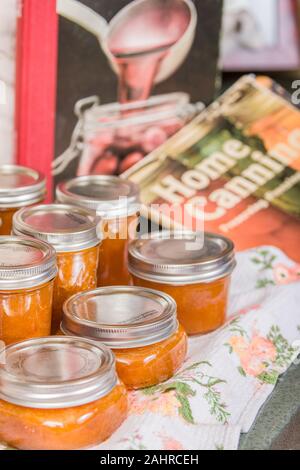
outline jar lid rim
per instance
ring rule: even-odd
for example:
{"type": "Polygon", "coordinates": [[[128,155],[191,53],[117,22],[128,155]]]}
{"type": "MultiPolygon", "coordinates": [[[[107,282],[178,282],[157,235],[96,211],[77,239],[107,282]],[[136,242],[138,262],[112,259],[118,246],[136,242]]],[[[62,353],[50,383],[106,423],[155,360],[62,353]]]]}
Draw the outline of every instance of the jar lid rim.
{"type": "Polygon", "coordinates": [[[23,166],[8,164],[0,165],[0,180],[3,180],[0,189],[0,208],[8,208],[21,207],[24,205],[29,205],[40,201],[46,195],[46,180],[44,175],[39,171],[23,166]],[[3,184],[5,179],[7,179],[7,185],[3,184]],[[15,180],[13,179],[18,177],[19,179],[15,180]]]}
{"type": "Polygon", "coordinates": [[[94,211],[102,218],[110,218],[127,216],[138,212],[140,208],[139,189],[137,185],[131,181],[117,176],[105,175],[89,175],[77,177],[72,179],[58,184],[56,190],[57,198],[59,202],[77,205],[94,211]]]}
{"type": "Polygon", "coordinates": [[[30,236],[47,242],[53,246],[57,252],[65,252],[81,250],[98,245],[100,241],[97,225],[100,221],[100,217],[95,217],[95,213],[87,209],[69,204],[62,204],[54,203],[52,204],[41,204],[21,209],[14,214],[13,221],[13,232],[17,235],[30,236]]]}
{"type": "Polygon", "coordinates": [[[151,289],[134,286],[107,286],[75,294],[66,301],[63,307],[63,315],[61,328],[64,333],[95,339],[115,349],[124,348],[132,348],[154,344],[168,338],[177,330],[178,326],[176,311],[176,304],[173,298],[162,292],[151,289]],[[105,319],[109,310],[109,322],[105,319]]]}
{"type": "Polygon", "coordinates": [[[20,282],[22,282],[21,289],[25,288],[35,287],[45,283],[51,280],[56,276],[57,272],[56,256],[54,248],[46,242],[29,237],[19,236],[0,236],[0,290],[16,290],[20,289],[20,282]]]}
{"type": "Polygon", "coordinates": [[[0,398],[8,402],[31,408],[42,408],[47,409],[77,406],[94,401],[107,395],[117,383],[117,377],[115,367],[115,359],[109,348],[88,339],[63,336],[50,336],[27,340],[7,346],[0,351],[0,356],[4,364],[0,369],[0,398]]]}
{"type": "Polygon", "coordinates": [[[210,232],[195,232],[183,229],[184,230],[166,230],[153,232],[133,241],[129,246],[128,265],[129,270],[132,274],[147,280],[173,284],[194,284],[202,282],[209,282],[223,277],[231,273],[235,266],[234,245],[231,240],[221,235],[210,232]]]}

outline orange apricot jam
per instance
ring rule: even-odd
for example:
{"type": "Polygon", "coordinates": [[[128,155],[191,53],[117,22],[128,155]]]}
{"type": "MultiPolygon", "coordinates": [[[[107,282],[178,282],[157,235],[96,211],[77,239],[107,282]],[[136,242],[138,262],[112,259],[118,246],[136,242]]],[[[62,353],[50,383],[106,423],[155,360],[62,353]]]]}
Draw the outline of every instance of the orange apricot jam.
{"type": "Polygon", "coordinates": [[[55,248],[57,255],[58,274],[55,281],[54,288],[52,322],[52,334],[58,330],[61,322],[63,304],[69,297],[78,292],[97,287],[97,272],[100,241],[97,236],[97,223],[93,213],[80,207],[62,204],[50,204],[48,205],[39,205],[22,209],[15,214],[13,222],[13,229],[15,234],[21,234],[45,240],[55,248]]]}
{"type": "Polygon", "coordinates": [[[25,167],[13,165],[2,165],[0,168],[0,235],[11,235],[13,217],[16,211],[21,207],[28,206],[35,203],[40,202],[44,199],[46,191],[46,185],[44,176],[39,172],[25,167]]]}
{"type": "Polygon", "coordinates": [[[65,300],[74,294],[83,291],[97,287],[97,273],[99,250],[99,240],[97,246],[76,252],[64,253],[57,253],[58,274],[54,286],[53,308],[52,323],[52,332],[56,332],[59,328],[61,323],[63,306],[65,300]]]}
{"type": "Polygon", "coordinates": [[[152,386],[168,379],[173,376],[183,363],[187,352],[187,337],[185,331],[178,323],[176,315],[176,304],[170,296],[154,290],[127,286],[113,286],[100,288],[75,295],[65,302],[61,329],[64,334],[86,337],[105,344],[113,350],[116,358],[116,366],[119,377],[123,381],[127,388],[136,389],[152,386]]]}
{"type": "Polygon", "coordinates": [[[133,183],[117,176],[95,175],[76,177],[69,181],[61,183],[57,186],[57,190],[56,195],[59,202],[72,204],[95,211],[97,215],[101,217],[101,224],[99,224],[99,230],[103,240],[100,249],[98,275],[98,286],[117,285],[128,285],[132,284],[131,276],[128,271],[127,261],[128,245],[132,233],[134,233],[137,222],[137,214],[140,208],[138,187],[133,183]]]}
{"type": "Polygon", "coordinates": [[[5,364],[0,370],[0,440],[15,448],[26,450],[66,450],[92,447],[107,439],[121,424],[126,417],[128,405],[126,388],[119,381],[116,374],[114,356],[109,349],[92,341],[76,338],[54,336],[25,341],[9,346],[2,351],[5,356],[5,364]]]}
{"type": "Polygon", "coordinates": [[[177,313],[179,321],[184,325],[186,332],[190,335],[202,333],[207,333],[212,331],[223,325],[226,319],[226,315],[228,295],[230,280],[229,276],[212,282],[208,284],[204,283],[194,284],[182,286],[176,286],[157,283],[141,279],[137,276],[133,276],[133,281],[136,286],[146,287],[156,289],[165,292],[174,298],[177,304],[177,313]]]}
{"type": "Polygon", "coordinates": [[[8,236],[0,236],[0,340],[7,344],[13,343],[24,339],[49,335],[51,327],[53,285],[57,270],[54,249],[46,243],[29,238],[8,236]]]}
{"type": "Polygon", "coordinates": [[[137,389],[152,386],[162,382],[173,376],[183,363],[187,352],[187,337],[184,328],[179,325],[177,330],[166,340],[150,345],[133,348],[113,349],[116,359],[116,364],[118,375],[129,389],[137,389]]]}
{"type": "Polygon", "coordinates": [[[219,235],[206,232],[199,236],[192,232],[154,232],[150,237],[134,241],[129,247],[129,269],[133,277],[134,285],[156,289],[164,292],[173,297],[177,304],[178,319],[189,335],[208,333],[218,328],[225,322],[230,281],[230,275],[235,266],[234,249],[233,243],[228,239],[219,235]]]}
{"type": "Polygon", "coordinates": [[[18,208],[8,208],[6,209],[0,208],[0,235],[7,235],[11,234],[12,228],[12,223],[13,217],[18,208]]]}
{"type": "Polygon", "coordinates": [[[98,277],[98,286],[121,285],[132,285],[132,279],[128,269],[128,242],[130,238],[130,230],[134,227],[138,220],[138,216],[132,216],[113,220],[107,220],[102,222],[102,232],[104,235],[100,248],[99,254],[98,277]]]}

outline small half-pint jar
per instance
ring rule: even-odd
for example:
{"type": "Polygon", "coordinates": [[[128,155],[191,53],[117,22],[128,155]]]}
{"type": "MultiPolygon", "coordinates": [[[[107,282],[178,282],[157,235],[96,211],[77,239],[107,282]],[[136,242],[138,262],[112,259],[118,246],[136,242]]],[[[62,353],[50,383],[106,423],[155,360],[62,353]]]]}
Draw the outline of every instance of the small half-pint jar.
{"type": "Polygon", "coordinates": [[[128,271],[127,261],[128,241],[135,230],[138,219],[138,212],[140,207],[139,198],[139,189],[134,183],[116,176],[96,175],[84,176],[75,178],[69,181],[60,183],[57,187],[56,195],[59,202],[72,204],[92,210],[101,218],[101,225],[102,241],[100,249],[98,273],[98,286],[117,285],[127,285],[131,284],[131,277],[128,271]]]}
{"type": "Polygon", "coordinates": [[[87,448],[104,441],[120,426],[127,414],[127,393],[124,385],[120,383],[116,375],[114,358],[112,352],[104,346],[88,340],[60,336],[34,339],[21,342],[4,348],[0,355],[3,363],[0,369],[0,440],[15,448],[26,450],[63,450],[87,448]]]}
{"type": "Polygon", "coordinates": [[[13,224],[13,230],[16,235],[25,235],[44,240],[54,247],[57,255],[58,274],[55,281],[53,298],[52,333],[56,333],[59,328],[62,316],[62,309],[64,301],[75,293],[97,287],[97,275],[100,241],[97,235],[97,222],[94,213],[82,208],[70,205],[58,204],[50,204],[48,205],[39,205],[28,208],[23,208],[14,215],[13,224]]]}
{"type": "Polygon", "coordinates": [[[0,236],[0,340],[7,344],[35,337],[46,336],[50,334],[51,324],[53,289],[54,279],[57,273],[55,250],[47,243],[32,238],[9,236],[0,236]]]}
{"type": "Polygon", "coordinates": [[[151,288],[163,291],[173,297],[177,304],[178,319],[189,335],[208,333],[218,328],[225,322],[231,273],[235,267],[234,246],[231,240],[217,234],[205,232],[201,235],[194,232],[182,231],[164,232],[155,232],[143,239],[136,240],[129,246],[129,269],[133,277],[134,285],[151,288]]]}
{"type": "Polygon", "coordinates": [[[105,344],[112,349],[115,355],[117,371],[120,378],[129,389],[137,389],[151,386],[164,381],[173,376],[182,364],[185,358],[187,349],[187,339],[185,331],[178,323],[176,313],[176,304],[170,296],[154,290],[127,286],[114,286],[100,288],[71,297],[65,304],[61,329],[64,334],[86,337],[105,344]]]}
{"type": "Polygon", "coordinates": [[[2,165],[0,168],[0,235],[10,235],[12,228],[12,220],[15,212],[22,207],[31,205],[43,201],[46,194],[46,183],[45,178],[40,172],[26,167],[14,165],[2,165]]]}

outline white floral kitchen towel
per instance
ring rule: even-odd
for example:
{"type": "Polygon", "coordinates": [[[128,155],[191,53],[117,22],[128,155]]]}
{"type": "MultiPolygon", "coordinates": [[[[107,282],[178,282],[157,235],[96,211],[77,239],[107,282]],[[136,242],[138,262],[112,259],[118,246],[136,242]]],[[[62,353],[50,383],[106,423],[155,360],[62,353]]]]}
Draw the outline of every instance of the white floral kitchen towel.
{"type": "Polygon", "coordinates": [[[231,290],[228,321],[224,327],[210,334],[189,339],[189,348],[188,357],[183,367],[173,378],[162,384],[140,391],[130,392],[130,413],[128,418],[114,435],[96,449],[183,449],[188,450],[217,449],[237,449],[240,433],[249,430],[260,408],[272,391],[280,374],[284,372],[297,357],[300,351],[300,267],[288,258],[279,250],[273,247],[261,247],[237,254],[237,267],[233,275],[231,290]]]}
{"type": "Polygon", "coordinates": [[[227,322],[222,328],[210,334],[189,339],[189,350],[187,360],[181,369],[173,378],[162,384],[129,394],[130,409],[128,418],[109,440],[93,449],[104,450],[118,449],[173,450],[237,449],[240,433],[248,431],[261,407],[272,391],[278,378],[296,359],[300,351],[300,265],[293,262],[279,250],[273,247],[261,247],[237,254],[237,267],[233,274],[227,322]]]}

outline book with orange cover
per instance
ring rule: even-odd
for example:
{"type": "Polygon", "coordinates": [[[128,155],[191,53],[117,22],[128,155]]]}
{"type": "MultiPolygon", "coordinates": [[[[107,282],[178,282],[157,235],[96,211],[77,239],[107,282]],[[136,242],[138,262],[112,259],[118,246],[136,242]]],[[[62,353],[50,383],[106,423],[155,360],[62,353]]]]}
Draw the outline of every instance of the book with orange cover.
{"type": "Polygon", "coordinates": [[[297,261],[300,261],[300,111],[289,102],[287,94],[269,78],[246,75],[240,79],[216,101],[174,136],[123,175],[140,185],[142,202],[144,203],[143,213],[162,225],[196,227],[197,217],[204,218],[204,230],[218,232],[232,238],[238,250],[265,244],[276,245],[297,261]],[[190,209],[190,217],[182,217],[183,209],[188,205],[190,209]],[[170,211],[172,206],[177,208],[170,211]]]}

